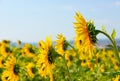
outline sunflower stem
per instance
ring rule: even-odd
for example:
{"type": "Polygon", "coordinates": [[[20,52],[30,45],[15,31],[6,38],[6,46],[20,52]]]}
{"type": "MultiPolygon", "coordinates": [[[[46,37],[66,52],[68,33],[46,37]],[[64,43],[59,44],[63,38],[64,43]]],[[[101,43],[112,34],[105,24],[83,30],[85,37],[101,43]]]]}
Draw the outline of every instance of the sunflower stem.
{"type": "Polygon", "coordinates": [[[72,46],[68,41],[67,43],[77,54],[77,51],[74,46],[72,46]]]}
{"type": "Polygon", "coordinates": [[[73,81],[71,75],[69,71],[69,69],[67,65],[67,62],[65,58],[65,52],[64,55],[62,57],[64,61],[67,72],[67,74],[69,78],[68,77],[69,81],[73,81]]]}
{"type": "Polygon", "coordinates": [[[100,33],[104,34],[107,38],[108,36],[108,38],[111,42],[112,43],[115,54],[115,56],[117,60],[119,65],[120,65],[120,59],[118,50],[115,39],[112,39],[108,33],[107,35],[107,33],[100,30],[95,30],[99,33],[100,33]]]}

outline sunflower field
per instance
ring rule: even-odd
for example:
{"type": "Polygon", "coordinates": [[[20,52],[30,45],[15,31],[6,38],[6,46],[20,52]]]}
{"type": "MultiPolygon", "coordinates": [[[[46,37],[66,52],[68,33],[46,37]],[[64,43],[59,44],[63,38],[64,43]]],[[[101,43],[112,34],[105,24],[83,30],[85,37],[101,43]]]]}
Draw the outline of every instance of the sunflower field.
{"type": "Polygon", "coordinates": [[[117,44],[115,39],[116,33],[114,29],[111,35],[109,35],[106,31],[104,27],[102,30],[97,30],[95,26],[94,25],[93,21],[89,21],[87,22],[81,14],[80,12],[76,12],[75,18],[76,22],[72,23],[74,24],[75,35],[73,43],[68,42],[66,38],[66,37],[61,34],[57,34],[57,40],[53,41],[52,38],[47,36],[45,40],[41,40],[38,42],[38,46],[33,45],[29,43],[24,43],[26,44],[22,45],[22,41],[18,40],[17,42],[17,46],[12,46],[10,41],[8,40],[4,40],[0,42],[0,81],[120,81],[120,52],[118,49],[117,44]],[[111,42],[111,44],[107,46],[110,49],[100,49],[96,46],[97,42],[97,36],[98,34],[102,34],[106,36],[111,42]]]}

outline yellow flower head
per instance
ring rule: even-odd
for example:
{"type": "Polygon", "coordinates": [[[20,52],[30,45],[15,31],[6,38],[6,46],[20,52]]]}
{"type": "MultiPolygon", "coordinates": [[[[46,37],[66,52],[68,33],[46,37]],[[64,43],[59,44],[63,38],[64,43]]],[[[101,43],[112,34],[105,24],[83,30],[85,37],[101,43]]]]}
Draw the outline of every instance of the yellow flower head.
{"type": "Polygon", "coordinates": [[[114,78],[112,78],[112,81],[120,81],[120,75],[118,75],[114,78]]]}
{"type": "Polygon", "coordinates": [[[100,71],[103,73],[105,70],[105,66],[103,65],[101,65],[100,71]]]}
{"type": "Polygon", "coordinates": [[[82,59],[81,65],[82,67],[86,67],[87,66],[87,62],[85,58],[83,61],[82,59]]]}
{"type": "Polygon", "coordinates": [[[4,57],[8,57],[6,56],[11,55],[12,52],[9,46],[9,45],[2,43],[0,47],[0,54],[4,57]]]}
{"type": "Polygon", "coordinates": [[[46,40],[46,42],[42,41],[39,42],[40,52],[39,57],[38,55],[39,59],[37,62],[37,67],[39,67],[39,74],[44,77],[47,75],[49,75],[51,79],[51,77],[52,69],[54,65],[53,64],[52,50],[53,46],[52,48],[52,40],[51,39],[47,37],[46,40]]]}
{"type": "Polygon", "coordinates": [[[30,44],[25,44],[22,49],[22,54],[25,58],[25,56],[29,57],[33,57],[34,58],[35,57],[35,53],[33,49],[33,46],[30,44]]]}
{"type": "Polygon", "coordinates": [[[14,56],[10,56],[7,60],[5,64],[5,70],[2,75],[2,80],[4,81],[6,79],[8,81],[18,81],[19,79],[19,71],[20,69],[19,64],[16,63],[16,58],[14,56]]]}
{"type": "Polygon", "coordinates": [[[10,44],[10,40],[2,40],[2,43],[10,45],[8,44],[10,44]]]}
{"type": "Polygon", "coordinates": [[[28,72],[29,76],[33,78],[37,70],[37,69],[33,63],[31,62],[29,63],[28,63],[26,67],[28,72]]]}
{"type": "Polygon", "coordinates": [[[67,45],[65,37],[61,34],[58,34],[57,36],[58,40],[56,40],[56,44],[55,47],[58,53],[63,55],[66,49],[67,49],[67,45]]]}
{"type": "Polygon", "coordinates": [[[83,49],[87,51],[92,49],[93,48],[93,44],[96,43],[97,39],[96,37],[97,33],[95,30],[95,25],[94,27],[93,22],[89,22],[87,23],[84,18],[81,14],[82,13],[77,12],[75,17],[76,21],[74,24],[76,35],[75,42],[77,47],[81,49],[81,48],[85,48],[83,49]]]}

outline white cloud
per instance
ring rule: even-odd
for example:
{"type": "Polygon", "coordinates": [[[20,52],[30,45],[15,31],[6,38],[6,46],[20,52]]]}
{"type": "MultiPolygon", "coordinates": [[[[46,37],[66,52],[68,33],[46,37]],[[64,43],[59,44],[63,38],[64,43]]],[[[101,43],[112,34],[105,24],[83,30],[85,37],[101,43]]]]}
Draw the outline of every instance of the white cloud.
{"type": "Polygon", "coordinates": [[[116,2],[115,3],[116,6],[120,6],[120,1],[118,1],[116,2]]]}

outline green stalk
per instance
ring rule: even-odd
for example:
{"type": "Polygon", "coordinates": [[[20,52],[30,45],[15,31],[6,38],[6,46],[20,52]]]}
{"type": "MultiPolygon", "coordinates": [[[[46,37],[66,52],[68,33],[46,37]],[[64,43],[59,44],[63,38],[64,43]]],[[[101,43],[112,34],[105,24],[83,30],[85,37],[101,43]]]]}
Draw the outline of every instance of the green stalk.
{"type": "Polygon", "coordinates": [[[116,43],[116,41],[111,38],[110,35],[107,34],[107,33],[100,30],[96,30],[96,32],[104,34],[107,38],[108,36],[108,38],[111,42],[113,46],[115,54],[115,56],[118,62],[119,65],[120,63],[120,59],[118,49],[116,43]]]}
{"type": "Polygon", "coordinates": [[[62,57],[64,61],[67,72],[68,78],[69,76],[69,81],[73,81],[69,71],[69,69],[67,65],[67,62],[65,58],[65,52],[64,55],[62,57]]]}
{"type": "Polygon", "coordinates": [[[67,41],[66,40],[67,45],[71,47],[77,54],[78,52],[78,50],[67,41]]]}

